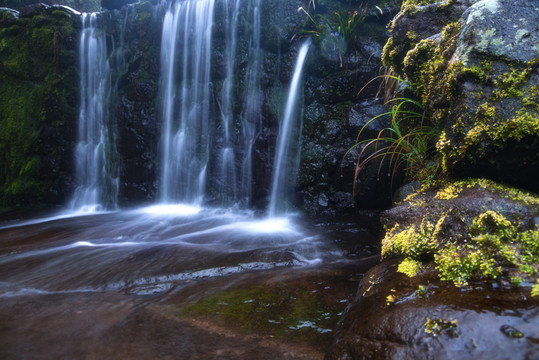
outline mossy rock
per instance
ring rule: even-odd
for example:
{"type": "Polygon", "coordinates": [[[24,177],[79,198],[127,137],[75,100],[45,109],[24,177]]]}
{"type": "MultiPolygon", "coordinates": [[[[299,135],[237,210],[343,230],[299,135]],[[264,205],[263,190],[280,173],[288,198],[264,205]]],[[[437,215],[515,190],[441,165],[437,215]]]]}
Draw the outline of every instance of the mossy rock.
{"type": "Polygon", "coordinates": [[[539,196],[483,179],[471,179],[451,182],[437,182],[424,187],[410,196],[401,204],[385,212],[382,217],[387,233],[382,242],[382,255],[385,259],[397,256],[405,257],[401,271],[412,275],[415,261],[426,263],[433,262],[442,280],[448,280],[459,286],[465,285],[470,281],[489,279],[500,281],[515,281],[535,284],[538,278],[539,264],[539,228],[536,222],[539,215],[539,196]]]}
{"type": "Polygon", "coordinates": [[[78,102],[77,57],[74,40],[76,33],[73,23],[78,20],[70,10],[60,7],[54,8],[44,7],[40,12],[26,18],[12,18],[12,22],[1,22],[0,27],[0,96],[3,100],[0,104],[0,150],[1,155],[0,186],[0,202],[1,206],[55,204],[61,202],[63,192],[68,181],[72,159],[71,148],[74,134],[77,102],[78,102]]]}
{"type": "Polygon", "coordinates": [[[487,177],[506,182],[535,191],[539,191],[539,183],[529,176],[529,169],[539,166],[539,109],[537,105],[539,98],[539,64],[536,58],[538,49],[539,36],[534,27],[539,18],[531,3],[525,2],[510,4],[496,0],[495,1],[448,1],[418,8],[417,12],[412,13],[404,11],[394,21],[392,27],[392,37],[386,46],[384,60],[398,74],[405,77],[432,115],[431,121],[443,130],[437,144],[444,172],[450,176],[469,177],[487,177]],[[436,27],[434,22],[437,17],[445,20],[436,27]],[[432,24],[430,33],[421,22],[432,24]]]}

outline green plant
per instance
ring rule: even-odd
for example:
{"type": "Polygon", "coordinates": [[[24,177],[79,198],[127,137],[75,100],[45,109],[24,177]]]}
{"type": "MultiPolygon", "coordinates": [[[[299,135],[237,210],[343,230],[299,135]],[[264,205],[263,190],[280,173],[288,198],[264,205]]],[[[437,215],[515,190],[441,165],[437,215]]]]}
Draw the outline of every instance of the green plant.
{"type": "MultiPolygon", "coordinates": [[[[391,110],[378,115],[372,118],[360,129],[355,143],[344,156],[353,153],[356,159],[356,164],[354,178],[353,194],[356,194],[358,177],[365,166],[375,160],[380,160],[378,173],[380,173],[384,161],[389,160],[389,174],[393,178],[397,171],[403,167],[406,174],[411,178],[422,180],[429,177],[437,169],[432,169],[429,165],[432,155],[432,151],[439,136],[439,129],[429,124],[428,114],[422,104],[410,98],[402,97],[388,99],[384,105],[391,105],[391,110]],[[373,139],[360,140],[362,134],[369,124],[384,117],[389,117],[391,125],[379,131],[377,137],[373,139]]],[[[372,80],[380,78],[392,79],[409,86],[406,81],[391,75],[381,75],[372,80]]]]}
{"type": "Polygon", "coordinates": [[[367,14],[368,8],[362,3],[357,10],[343,14],[336,12],[334,13],[336,17],[336,22],[333,28],[336,32],[340,34],[347,43],[350,43],[355,41],[357,37],[359,26],[365,21],[367,14]]]}
{"type": "Polygon", "coordinates": [[[340,60],[341,68],[343,63],[343,57],[347,52],[350,44],[354,43],[357,38],[359,28],[366,18],[368,9],[362,2],[356,10],[345,13],[334,11],[334,18],[329,18],[321,14],[312,14],[310,9],[312,4],[313,11],[315,8],[315,4],[314,0],[310,0],[307,8],[301,7],[297,11],[306,14],[306,20],[301,31],[294,35],[293,39],[298,35],[311,37],[315,41],[320,43],[323,53],[329,54],[330,57],[340,60]]]}

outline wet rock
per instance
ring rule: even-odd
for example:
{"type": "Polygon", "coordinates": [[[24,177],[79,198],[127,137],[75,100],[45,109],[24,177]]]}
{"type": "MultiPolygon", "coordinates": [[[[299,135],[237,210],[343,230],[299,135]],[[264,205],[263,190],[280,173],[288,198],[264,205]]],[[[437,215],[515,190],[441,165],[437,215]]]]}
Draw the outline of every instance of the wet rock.
{"type": "Polygon", "coordinates": [[[532,323],[538,321],[537,274],[537,252],[532,244],[537,242],[537,230],[534,220],[537,216],[539,200],[535,195],[482,179],[471,179],[466,181],[440,182],[425,186],[391,209],[382,213],[381,220],[387,231],[382,243],[383,262],[369,271],[362,280],[354,301],[346,310],[336,329],[335,340],[327,359],[359,358],[378,359],[435,359],[516,358],[523,359],[532,358],[539,349],[537,342],[539,331],[532,323]],[[508,245],[515,257],[503,257],[508,245]]]}
{"type": "Polygon", "coordinates": [[[125,5],[136,2],[137,1],[131,0],[101,0],[101,6],[105,9],[111,10],[118,9],[122,8],[125,5]]]}
{"type": "Polygon", "coordinates": [[[274,1],[263,1],[261,4],[261,42],[263,47],[268,51],[275,53],[283,53],[287,51],[291,44],[291,40],[295,34],[299,31],[304,20],[297,12],[298,8],[304,5],[302,1],[296,0],[276,0],[274,1]]]}
{"type": "Polygon", "coordinates": [[[412,4],[407,5],[402,8],[400,13],[395,17],[391,23],[391,38],[384,49],[384,64],[393,66],[393,68],[398,74],[402,74],[402,65],[408,52],[413,49],[420,40],[429,38],[441,32],[444,26],[459,19],[467,8],[479,0],[457,0],[449,2],[437,2],[427,5],[420,6],[412,4]]]}
{"type": "Polygon", "coordinates": [[[384,107],[381,100],[375,98],[373,99],[368,99],[356,104],[350,109],[349,118],[349,124],[360,129],[364,128],[363,130],[363,134],[372,138],[375,138],[380,131],[388,125],[388,120],[382,117],[375,118],[384,112],[384,107]]]}
{"type": "Polygon", "coordinates": [[[534,219],[538,211],[535,204],[538,200],[533,195],[483,179],[468,179],[470,180],[442,183],[436,183],[418,190],[403,202],[384,212],[381,217],[384,225],[389,229],[397,225],[402,229],[412,226],[419,228],[426,221],[437,224],[443,217],[443,221],[439,224],[441,233],[438,239],[438,246],[445,242],[469,242],[468,230],[475,218],[488,211],[493,211],[497,212],[507,219],[517,224],[521,230],[534,229],[534,219]]]}
{"type": "Polygon", "coordinates": [[[39,15],[45,11],[46,10],[50,8],[50,5],[48,5],[41,3],[38,3],[26,6],[22,9],[21,10],[19,16],[22,18],[30,18],[39,15]]]}
{"type": "Polygon", "coordinates": [[[420,189],[421,185],[421,183],[417,181],[416,181],[409,183],[405,184],[397,189],[394,194],[393,197],[393,201],[397,204],[403,201],[409,196],[416,192],[416,191],[420,189]]]}
{"type": "Polygon", "coordinates": [[[396,262],[385,262],[370,270],[361,281],[355,300],[346,309],[335,331],[335,340],[325,359],[475,359],[479,358],[500,359],[510,358],[521,359],[533,358],[539,349],[537,344],[538,330],[533,324],[539,320],[537,309],[539,302],[536,298],[530,298],[527,289],[512,289],[498,290],[482,287],[474,288],[464,291],[445,282],[441,282],[433,270],[427,270],[412,279],[398,272],[396,262]],[[507,333],[523,335],[519,337],[508,336],[507,333]]]}
{"type": "Polygon", "coordinates": [[[535,4],[531,2],[522,2],[517,5],[499,0],[484,0],[476,3],[463,13],[462,18],[465,24],[459,36],[459,41],[455,55],[466,66],[477,64],[482,58],[481,54],[503,58],[511,61],[528,62],[536,58],[539,50],[539,35],[536,28],[539,18],[535,4]]]}

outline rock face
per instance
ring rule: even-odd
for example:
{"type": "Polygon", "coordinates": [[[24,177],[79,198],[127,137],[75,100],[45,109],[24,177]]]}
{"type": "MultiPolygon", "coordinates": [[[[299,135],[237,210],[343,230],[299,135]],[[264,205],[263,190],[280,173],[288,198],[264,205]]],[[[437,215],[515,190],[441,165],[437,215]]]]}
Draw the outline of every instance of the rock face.
{"type": "MultiPolygon", "coordinates": [[[[538,352],[538,329],[529,325],[537,321],[539,256],[538,197],[485,179],[437,181],[427,185],[381,215],[387,231],[382,243],[383,262],[371,270],[362,281],[354,303],[347,308],[337,328],[334,344],[328,355],[328,359],[417,359],[534,358],[538,352]]],[[[391,37],[384,49],[384,62],[407,81],[430,113],[432,122],[442,130],[436,149],[445,174],[457,177],[481,175],[533,190],[538,189],[530,171],[538,165],[539,122],[537,45],[538,41],[536,5],[531,2],[514,2],[499,0],[457,1],[407,1],[391,26],[391,37]]]]}
{"type": "Polygon", "coordinates": [[[384,50],[384,60],[398,73],[407,78],[432,113],[432,119],[443,131],[436,146],[442,155],[444,171],[452,176],[486,176],[537,191],[537,182],[527,176],[528,169],[538,165],[539,110],[537,106],[539,78],[537,60],[539,34],[535,26],[539,18],[533,2],[514,2],[500,0],[448,1],[425,6],[406,7],[392,24],[392,37],[384,50]],[[434,25],[426,28],[421,22],[434,25]]]}
{"type": "MultiPolygon", "coordinates": [[[[354,211],[351,193],[354,167],[352,156],[343,157],[356,140],[359,128],[382,110],[381,101],[373,99],[378,85],[373,85],[359,94],[359,90],[376,75],[380,64],[382,45],[387,39],[385,24],[394,13],[398,1],[380,2],[383,12],[381,19],[378,10],[372,11],[361,29],[365,31],[351,47],[342,68],[338,59],[329,59],[321,54],[319,43],[312,44],[304,75],[304,123],[299,175],[297,205],[310,213],[331,215],[338,211],[354,211]]],[[[152,201],[156,198],[158,189],[160,121],[159,84],[159,51],[162,8],[147,2],[141,2],[110,13],[108,26],[116,47],[124,58],[118,68],[117,97],[113,111],[118,132],[118,144],[120,175],[120,204],[129,204],[152,201]]],[[[277,0],[261,2],[261,57],[264,61],[260,77],[262,102],[259,111],[262,127],[253,146],[253,206],[265,208],[269,192],[275,142],[288,84],[292,75],[297,48],[302,39],[290,40],[301,31],[306,16],[296,10],[304,3],[277,0]]],[[[216,2],[212,48],[212,81],[216,98],[211,107],[219,114],[219,95],[224,85],[226,74],[225,2],[216,2]]],[[[360,178],[361,186],[358,195],[363,200],[355,205],[364,208],[380,208],[389,205],[388,181],[378,181],[377,167],[373,168],[360,178]]],[[[245,90],[250,53],[247,47],[251,33],[239,28],[235,71],[238,73],[235,94],[245,90]]],[[[331,15],[334,10],[345,14],[348,9],[342,4],[338,3],[317,10],[331,15]]],[[[245,106],[240,96],[233,105],[234,119],[240,119],[245,106]]],[[[367,135],[374,136],[385,124],[381,121],[373,124],[367,135]]],[[[209,179],[208,189],[219,189],[219,179],[209,179]]],[[[210,192],[210,200],[219,196],[210,192]]],[[[215,124],[222,121],[216,117],[215,124]]]]}
{"type": "MultiPolygon", "coordinates": [[[[358,191],[353,198],[352,192],[357,152],[350,150],[356,142],[370,137],[375,138],[380,130],[389,124],[389,118],[382,118],[370,124],[358,140],[358,132],[370,119],[384,112],[383,98],[376,98],[380,83],[376,82],[364,88],[367,83],[379,75],[383,45],[387,39],[385,25],[395,13],[395,7],[400,6],[400,2],[389,2],[379,1],[370,3],[370,14],[360,28],[358,38],[352,43],[348,44],[348,52],[342,59],[331,57],[324,51],[323,41],[317,42],[311,52],[305,76],[305,103],[301,160],[298,183],[303,209],[309,213],[330,215],[354,211],[359,208],[368,209],[386,208],[390,205],[391,181],[385,169],[379,172],[377,164],[373,164],[362,172],[358,180],[358,191]],[[384,9],[383,16],[377,11],[375,4],[384,9]]],[[[316,9],[330,18],[334,13],[347,14],[348,9],[322,4],[316,9]]]]}
{"type": "Polygon", "coordinates": [[[111,55],[109,59],[112,63],[114,88],[111,103],[112,124],[115,124],[117,142],[119,177],[119,187],[118,202],[123,205],[131,205],[154,200],[157,192],[156,186],[158,166],[158,143],[160,135],[160,127],[158,115],[158,95],[160,68],[159,63],[159,50],[162,23],[151,2],[141,2],[121,8],[123,10],[103,13],[107,16],[106,26],[116,49],[115,57],[111,55]]]}
{"type": "Polygon", "coordinates": [[[538,68],[539,34],[536,25],[539,21],[537,6],[531,2],[521,2],[516,5],[512,1],[480,1],[464,12],[461,21],[463,25],[452,60],[464,67],[455,95],[454,114],[459,114],[455,121],[448,122],[438,146],[444,156],[444,163],[448,171],[459,175],[472,176],[482,173],[535,191],[539,190],[539,184],[529,177],[529,169],[539,166],[537,154],[539,149],[539,72],[538,68]]]}
{"type": "Polygon", "coordinates": [[[537,275],[539,264],[538,231],[534,221],[538,215],[539,199],[535,196],[482,179],[427,186],[407,198],[404,202],[383,213],[382,220],[388,231],[382,243],[383,262],[369,271],[362,280],[354,301],[346,310],[336,330],[335,341],[328,359],[401,359],[405,358],[430,359],[469,359],[484,358],[503,359],[509,357],[522,359],[531,358],[539,349],[537,342],[539,331],[532,323],[537,322],[539,299],[530,295],[530,287],[535,283],[532,295],[539,290],[537,275]]]}
{"type": "Polygon", "coordinates": [[[62,202],[71,188],[73,169],[73,146],[76,133],[76,118],[78,102],[77,47],[79,17],[67,8],[38,5],[18,13],[11,10],[0,9],[0,196],[0,206],[31,205],[62,202]]]}

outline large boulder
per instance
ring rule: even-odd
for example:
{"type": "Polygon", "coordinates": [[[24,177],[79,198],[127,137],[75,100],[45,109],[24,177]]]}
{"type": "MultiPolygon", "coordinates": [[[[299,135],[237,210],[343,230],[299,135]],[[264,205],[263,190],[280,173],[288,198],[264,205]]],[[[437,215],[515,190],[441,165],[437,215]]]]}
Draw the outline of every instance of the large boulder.
{"type": "Polygon", "coordinates": [[[431,184],[410,195],[405,201],[384,213],[381,218],[388,232],[382,242],[383,262],[369,271],[362,280],[355,299],[346,310],[336,329],[334,343],[328,359],[401,359],[406,358],[423,359],[532,358],[538,351],[539,328],[531,324],[539,321],[537,309],[539,304],[539,232],[537,222],[539,200],[538,196],[482,179],[431,184]]]}
{"type": "Polygon", "coordinates": [[[442,360],[459,359],[465,360],[480,359],[534,359],[539,351],[539,333],[536,324],[539,320],[537,309],[539,300],[530,297],[526,290],[510,288],[502,289],[490,287],[473,288],[466,291],[440,281],[432,270],[426,270],[416,277],[412,278],[398,272],[396,263],[382,263],[365,274],[353,303],[347,307],[335,331],[334,343],[326,356],[326,360],[363,359],[438,359],[442,360]]]}
{"type": "Polygon", "coordinates": [[[537,58],[539,35],[536,27],[539,17],[533,2],[517,2],[499,0],[441,2],[422,7],[406,8],[393,22],[391,39],[386,46],[383,60],[409,81],[432,115],[432,121],[443,130],[437,145],[442,157],[443,168],[446,173],[455,176],[486,176],[538,191],[539,183],[529,176],[529,169],[539,165],[539,118],[538,97],[539,79],[537,58]],[[434,25],[427,28],[421,24],[421,20],[434,25]]]}

